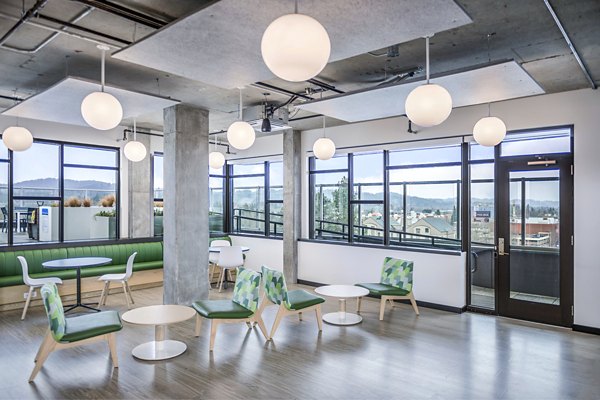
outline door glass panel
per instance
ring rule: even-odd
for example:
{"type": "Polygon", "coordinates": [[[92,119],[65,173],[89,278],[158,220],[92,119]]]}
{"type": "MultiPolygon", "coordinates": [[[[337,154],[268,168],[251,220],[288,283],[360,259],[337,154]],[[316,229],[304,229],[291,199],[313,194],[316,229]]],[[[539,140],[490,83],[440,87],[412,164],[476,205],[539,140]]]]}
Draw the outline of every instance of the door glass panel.
{"type": "Polygon", "coordinates": [[[470,189],[470,213],[471,245],[470,249],[471,295],[470,304],[474,306],[491,309],[495,309],[495,261],[494,257],[495,245],[495,221],[494,162],[470,165],[471,184],[470,189]]]}
{"type": "Polygon", "coordinates": [[[560,283],[559,212],[560,185],[558,169],[547,169],[542,171],[510,171],[510,247],[510,289],[510,295],[511,299],[556,305],[560,305],[560,296],[559,287],[560,283]]]}

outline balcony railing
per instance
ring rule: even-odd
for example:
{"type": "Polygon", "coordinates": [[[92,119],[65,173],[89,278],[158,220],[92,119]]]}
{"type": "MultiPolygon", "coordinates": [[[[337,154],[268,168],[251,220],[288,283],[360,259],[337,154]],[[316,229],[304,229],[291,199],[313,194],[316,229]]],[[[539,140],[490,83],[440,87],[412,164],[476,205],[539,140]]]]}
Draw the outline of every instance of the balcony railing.
{"type": "MultiPolygon", "coordinates": [[[[264,211],[250,210],[249,209],[233,208],[233,231],[237,233],[252,233],[264,235],[265,213],[264,211]]],[[[271,236],[283,236],[283,222],[276,219],[283,219],[283,215],[278,213],[269,213],[269,231],[271,236]]]]}

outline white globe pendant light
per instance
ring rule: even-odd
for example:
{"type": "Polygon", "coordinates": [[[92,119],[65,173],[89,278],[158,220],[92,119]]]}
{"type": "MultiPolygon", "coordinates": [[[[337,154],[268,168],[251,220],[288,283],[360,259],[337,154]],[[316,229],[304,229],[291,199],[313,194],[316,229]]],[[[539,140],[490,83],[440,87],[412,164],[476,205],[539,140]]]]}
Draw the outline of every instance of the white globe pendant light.
{"type": "Polygon", "coordinates": [[[13,151],[24,151],[28,149],[32,146],[33,142],[33,137],[30,131],[24,127],[16,126],[10,126],[4,130],[2,135],[2,139],[4,143],[7,148],[13,151]]]}
{"type": "Polygon", "coordinates": [[[426,38],[426,84],[413,89],[405,101],[405,111],[408,118],[414,123],[420,126],[426,127],[430,127],[438,125],[445,121],[452,111],[452,98],[448,91],[443,87],[439,85],[430,83],[429,62],[429,35],[426,38]]]}
{"type": "Polygon", "coordinates": [[[134,124],[133,131],[134,139],[128,142],[124,147],[124,151],[125,157],[129,160],[133,162],[140,162],[145,158],[147,154],[147,150],[144,144],[136,140],[137,139],[136,123],[134,119],[134,124]]]}
{"type": "Polygon", "coordinates": [[[255,140],[255,132],[253,127],[247,122],[243,121],[242,100],[242,93],[240,88],[239,116],[239,120],[230,125],[227,131],[227,139],[230,145],[239,150],[245,150],[251,147],[255,140]]]}
{"type": "MultiPolygon", "coordinates": [[[[482,146],[491,147],[496,146],[504,140],[507,130],[505,123],[498,117],[491,116],[491,104],[488,102],[488,116],[478,120],[473,129],[473,135],[476,142],[482,146]]],[[[488,61],[491,65],[490,42],[492,34],[487,34],[488,56],[488,61]]]]}
{"type": "Polygon", "coordinates": [[[313,146],[313,152],[316,157],[321,160],[329,160],[334,156],[336,149],[334,142],[330,139],[325,137],[325,116],[323,116],[323,137],[316,140],[313,146]]]}
{"type": "Polygon", "coordinates": [[[507,129],[505,123],[498,117],[491,116],[491,106],[488,102],[488,116],[480,119],[474,126],[473,131],[474,138],[479,145],[491,147],[498,145],[505,138],[507,129]]]}
{"type": "Polygon", "coordinates": [[[111,94],[104,92],[105,82],[105,53],[110,47],[99,44],[97,47],[102,51],[101,66],[101,91],[91,93],[84,98],[81,104],[81,114],[86,123],[92,127],[99,130],[109,130],[114,128],[119,125],[123,117],[123,110],[119,101],[111,94]]]}
{"type": "Polygon", "coordinates": [[[298,82],[309,80],[319,74],[329,61],[331,45],[327,31],[317,20],[309,16],[297,13],[297,2],[296,0],[295,13],[282,16],[273,21],[264,32],[261,43],[261,51],[263,59],[268,68],[278,77],[287,81],[298,82]]]}
{"type": "Polygon", "coordinates": [[[225,159],[224,155],[220,152],[215,150],[215,151],[209,153],[209,164],[210,168],[214,169],[218,169],[222,168],[225,163],[225,159]]]}

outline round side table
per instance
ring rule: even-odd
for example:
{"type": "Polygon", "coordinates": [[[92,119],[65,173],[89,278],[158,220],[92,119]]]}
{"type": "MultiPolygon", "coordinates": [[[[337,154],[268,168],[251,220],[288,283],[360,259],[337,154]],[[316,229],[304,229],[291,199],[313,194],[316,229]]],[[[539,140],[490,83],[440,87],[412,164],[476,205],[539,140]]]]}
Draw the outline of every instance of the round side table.
{"type": "Polygon", "coordinates": [[[338,325],[343,326],[359,324],[362,320],[361,315],[346,312],[346,300],[350,298],[357,298],[365,296],[369,294],[368,290],[361,287],[350,285],[329,285],[316,288],[314,292],[327,297],[334,297],[339,299],[339,312],[328,313],[322,316],[324,322],[334,325],[338,325]]]}

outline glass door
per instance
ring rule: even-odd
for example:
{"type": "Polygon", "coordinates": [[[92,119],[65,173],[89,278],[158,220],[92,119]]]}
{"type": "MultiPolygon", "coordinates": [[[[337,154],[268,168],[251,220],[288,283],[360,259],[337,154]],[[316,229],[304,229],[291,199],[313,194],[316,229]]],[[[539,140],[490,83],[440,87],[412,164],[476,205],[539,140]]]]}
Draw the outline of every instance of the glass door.
{"type": "Polygon", "coordinates": [[[500,315],[551,324],[567,326],[572,325],[573,269],[572,236],[573,232],[573,187],[570,155],[553,157],[521,157],[500,160],[497,165],[496,180],[498,187],[497,259],[498,271],[498,311],[500,315]]]}

